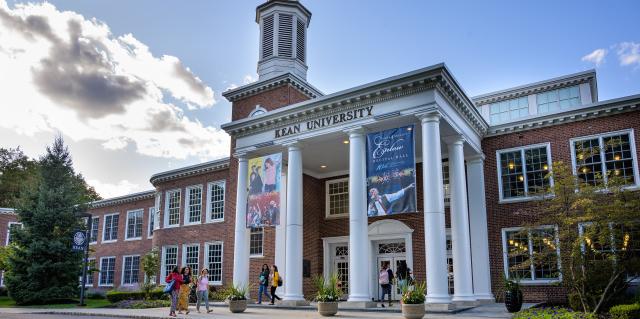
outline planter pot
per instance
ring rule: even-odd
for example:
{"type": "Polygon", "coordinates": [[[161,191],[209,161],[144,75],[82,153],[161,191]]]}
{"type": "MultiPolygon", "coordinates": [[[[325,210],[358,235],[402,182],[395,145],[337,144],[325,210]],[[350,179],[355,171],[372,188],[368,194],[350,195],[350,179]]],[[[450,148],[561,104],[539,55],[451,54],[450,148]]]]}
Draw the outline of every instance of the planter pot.
{"type": "Polygon", "coordinates": [[[317,304],[317,308],[318,312],[321,316],[334,316],[338,311],[338,302],[318,302],[317,304]]]}
{"type": "Polygon", "coordinates": [[[504,296],[505,298],[505,305],[507,310],[511,313],[517,312],[521,309],[523,301],[523,296],[521,290],[516,290],[518,291],[506,291],[504,296]]]}
{"type": "Polygon", "coordinates": [[[425,313],[425,305],[423,304],[403,304],[405,303],[401,304],[402,312],[404,318],[411,319],[421,319],[424,317],[425,313]]]}
{"type": "Polygon", "coordinates": [[[245,311],[247,307],[247,300],[229,300],[228,303],[229,307],[229,311],[233,313],[241,313],[245,311]]]}

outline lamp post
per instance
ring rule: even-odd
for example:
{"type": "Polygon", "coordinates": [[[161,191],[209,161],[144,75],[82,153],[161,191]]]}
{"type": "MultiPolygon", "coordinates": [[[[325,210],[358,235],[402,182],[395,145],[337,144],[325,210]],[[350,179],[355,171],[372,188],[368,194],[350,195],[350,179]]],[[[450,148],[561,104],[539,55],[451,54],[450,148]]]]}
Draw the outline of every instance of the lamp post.
{"type": "Polygon", "coordinates": [[[87,271],[88,261],[88,251],[89,243],[91,240],[92,218],[91,214],[84,212],[79,212],[75,215],[80,218],[87,218],[87,227],[88,229],[83,254],[84,254],[83,263],[81,286],[80,302],[79,306],[84,306],[86,305],[84,301],[85,297],[85,288],[87,271]]]}

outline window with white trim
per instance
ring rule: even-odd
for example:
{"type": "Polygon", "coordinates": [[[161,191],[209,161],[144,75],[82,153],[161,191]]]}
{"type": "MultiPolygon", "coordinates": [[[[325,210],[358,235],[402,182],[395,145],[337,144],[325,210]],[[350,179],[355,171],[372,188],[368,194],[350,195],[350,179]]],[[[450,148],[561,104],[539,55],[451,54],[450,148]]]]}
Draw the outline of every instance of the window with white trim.
{"type": "Polygon", "coordinates": [[[191,268],[191,275],[199,274],[199,244],[189,244],[183,246],[183,264],[191,268]]]}
{"type": "Polygon", "coordinates": [[[505,229],[502,230],[503,242],[503,254],[505,273],[508,278],[519,278],[524,282],[550,282],[560,280],[559,263],[560,257],[559,242],[557,230],[555,226],[542,226],[531,229],[527,229],[518,227],[505,229]]]}
{"type": "Polygon", "coordinates": [[[250,235],[250,257],[263,257],[263,246],[264,232],[264,228],[259,227],[257,228],[251,228],[250,235]]]}
{"type": "Polygon", "coordinates": [[[349,212],[349,178],[342,178],[340,179],[330,180],[326,181],[326,217],[333,217],[348,216],[349,212]]]}
{"type": "Polygon", "coordinates": [[[103,234],[102,242],[113,242],[117,240],[118,233],[119,213],[104,215],[103,234]]]}
{"type": "Polygon", "coordinates": [[[443,186],[444,202],[446,206],[450,205],[451,193],[449,178],[449,160],[447,159],[442,159],[443,186]]]}
{"type": "MultiPolygon", "coordinates": [[[[613,223],[609,223],[604,225],[587,222],[578,225],[582,242],[581,246],[583,253],[588,260],[606,260],[614,262],[622,260],[640,260],[640,224],[636,223],[631,223],[627,225],[617,225],[613,223]]],[[[640,271],[632,271],[627,273],[627,278],[635,281],[640,279],[640,271]]]]}
{"type": "Polygon", "coordinates": [[[8,223],[7,232],[6,245],[9,245],[13,240],[11,236],[12,231],[23,228],[23,224],[18,222],[10,222],[8,223]]]}
{"type": "Polygon", "coordinates": [[[542,145],[535,145],[518,148],[497,151],[497,160],[498,176],[500,195],[500,200],[505,200],[523,198],[528,198],[532,196],[543,194],[553,183],[552,179],[546,176],[550,169],[551,165],[550,144],[544,144],[542,145]]]}
{"type": "Polygon", "coordinates": [[[166,192],[165,215],[165,227],[174,227],[179,225],[180,221],[180,212],[181,190],[172,190],[166,192]]]}
{"type": "Polygon", "coordinates": [[[128,240],[135,239],[142,239],[143,219],[144,209],[138,209],[136,210],[127,212],[126,237],[124,237],[128,240]]]}
{"type": "Polygon", "coordinates": [[[218,285],[222,285],[222,266],[223,242],[215,242],[211,243],[205,243],[205,255],[206,265],[210,274],[208,275],[210,284],[218,285]]]}
{"type": "Polygon", "coordinates": [[[225,180],[220,180],[222,181],[217,181],[208,183],[207,211],[207,222],[220,221],[224,221],[224,212],[225,190],[225,180]]]}
{"type": "Polygon", "coordinates": [[[96,269],[96,259],[94,258],[88,258],[87,261],[87,268],[85,286],[93,286],[94,280],[93,276],[94,272],[92,271],[96,269]]]}
{"type": "Polygon", "coordinates": [[[164,277],[168,276],[178,264],[178,246],[164,246],[162,249],[162,265],[163,273],[164,277]]]}
{"type": "Polygon", "coordinates": [[[160,229],[160,211],[161,197],[161,193],[159,192],[155,194],[155,201],[154,206],[155,210],[154,219],[154,230],[160,229]]]}
{"type": "Polygon", "coordinates": [[[537,102],[538,114],[554,112],[571,107],[581,105],[579,86],[575,86],[567,87],[559,89],[538,93],[536,97],[537,102]]]}
{"type": "Polygon", "coordinates": [[[571,140],[573,166],[574,173],[583,181],[592,185],[599,184],[602,180],[605,184],[613,177],[619,178],[629,185],[636,185],[638,182],[638,172],[635,145],[633,138],[633,130],[624,130],[626,131],[616,132],[586,137],[576,138],[571,140]]]}
{"type": "Polygon", "coordinates": [[[150,207],[148,210],[148,233],[147,238],[152,238],[155,227],[155,223],[156,217],[155,219],[156,213],[156,208],[154,207],[150,207]]]}
{"type": "Polygon", "coordinates": [[[92,217],[92,223],[90,243],[93,244],[97,243],[98,239],[99,219],[98,215],[94,217],[92,217]]]}
{"type": "Polygon", "coordinates": [[[490,105],[490,121],[492,125],[500,124],[523,117],[528,116],[529,114],[528,96],[518,98],[510,99],[494,103],[490,105]]]}
{"type": "Polygon", "coordinates": [[[135,255],[131,256],[124,256],[123,258],[122,281],[122,285],[130,285],[137,284],[139,281],[140,259],[140,255],[135,255]]]}
{"type": "Polygon", "coordinates": [[[186,188],[186,198],[187,198],[185,210],[186,211],[185,218],[185,224],[194,224],[201,223],[202,217],[202,186],[191,186],[186,188]]]}
{"type": "Polygon", "coordinates": [[[115,266],[116,259],[115,255],[110,257],[102,257],[100,260],[99,286],[113,286],[114,282],[115,266]]]}

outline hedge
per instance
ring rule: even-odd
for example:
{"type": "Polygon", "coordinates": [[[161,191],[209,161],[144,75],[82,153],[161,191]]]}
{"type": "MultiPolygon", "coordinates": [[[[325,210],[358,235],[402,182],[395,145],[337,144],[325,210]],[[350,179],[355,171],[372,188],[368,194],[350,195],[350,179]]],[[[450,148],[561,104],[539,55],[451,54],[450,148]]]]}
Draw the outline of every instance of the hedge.
{"type": "MultiPolygon", "coordinates": [[[[106,297],[110,302],[114,303],[125,300],[141,300],[145,299],[145,293],[141,291],[121,291],[111,290],[106,293],[106,297]]],[[[166,299],[167,297],[165,293],[164,293],[162,289],[157,289],[150,292],[150,299],[155,300],[166,299]]]]}
{"type": "Polygon", "coordinates": [[[568,309],[564,308],[556,307],[550,308],[532,308],[520,311],[514,315],[513,319],[595,319],[596,317],[590,314],[586,314],[581,312],[574,312],[568,309]]]}
{"type": "Polygon", "coordinates": [[[634,304],[622,305],[618,305],[610,308],[609,312],[612,319],[635,319],[640,318],[640,303],[636,303],[634,304]]]}

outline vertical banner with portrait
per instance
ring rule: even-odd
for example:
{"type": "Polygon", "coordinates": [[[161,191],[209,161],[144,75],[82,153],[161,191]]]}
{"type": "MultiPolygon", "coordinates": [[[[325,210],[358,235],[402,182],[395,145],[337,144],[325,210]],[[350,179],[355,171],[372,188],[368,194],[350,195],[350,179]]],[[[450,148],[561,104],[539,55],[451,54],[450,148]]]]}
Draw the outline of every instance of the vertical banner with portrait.
{"type": "Polygon", "coordinates": [[[367,179],[367,196],[368,200],[367,213],[369,217],[389,215],[398,213],[413,212],[417,211],[416,200],[416,187],[414,125],[411,125],[367,134],[367,159],[366,163],[367,179]]]}
{"type": "Polygon", "coordinates": [[[251,159],[248,162],[248,193],[246,223],[247,227],[256,227],[275,226],[279,225],[280,220],[280,201],[281,181],[282,159],[282,153],[277,153],[251,159]]]}

